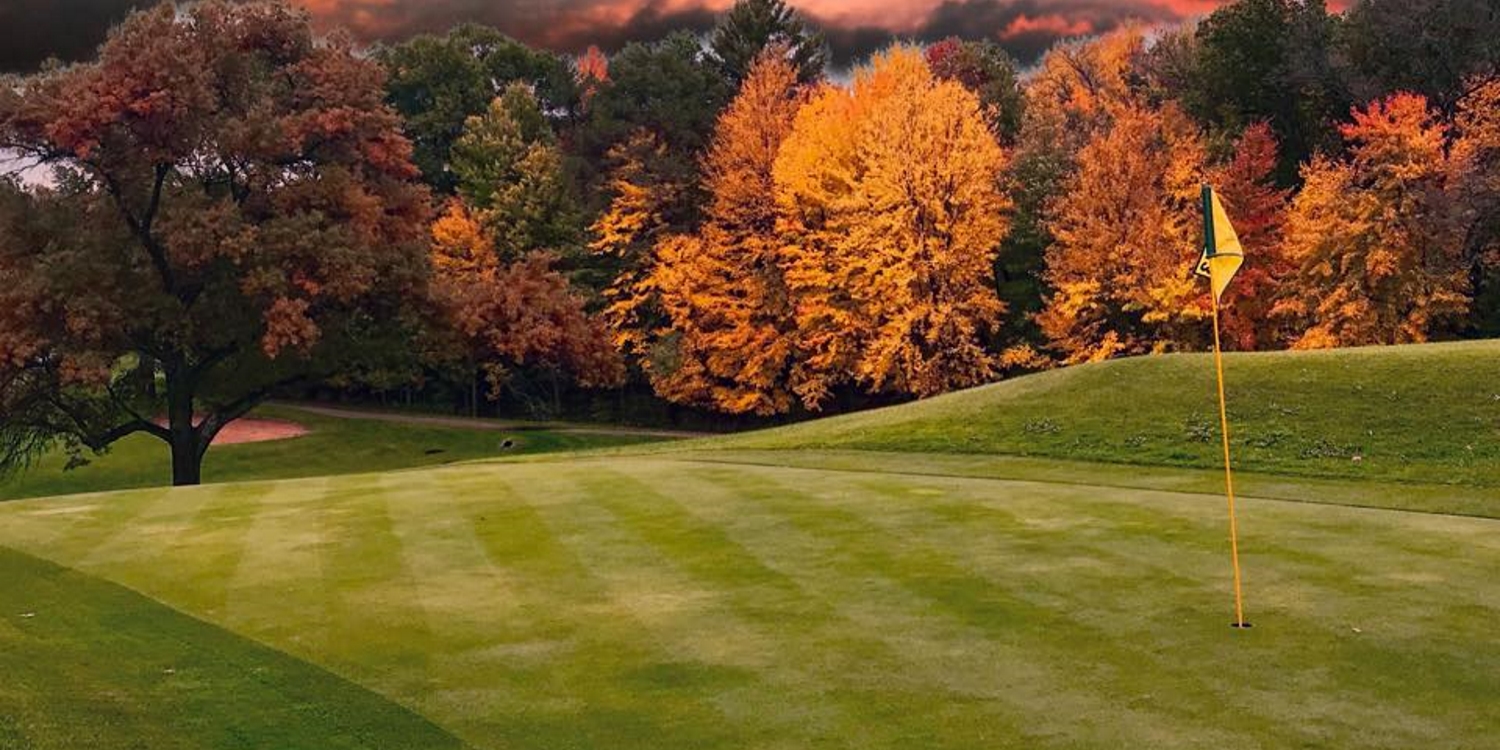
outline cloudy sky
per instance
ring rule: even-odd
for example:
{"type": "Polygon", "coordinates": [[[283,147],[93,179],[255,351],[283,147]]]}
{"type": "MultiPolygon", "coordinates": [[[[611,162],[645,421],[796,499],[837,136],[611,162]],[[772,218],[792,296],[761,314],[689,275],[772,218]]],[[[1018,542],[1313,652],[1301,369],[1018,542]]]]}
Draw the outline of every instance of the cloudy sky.
{"type": "MultiPolygon", "coordinates": [[[[1107,30],[1130,17],[1157,24],[1209,13],[1221,0],[796,0],[792,3],[827,31],[839,61],[858,57],[894,38],[930,40],[952,35],[995,38],[1027,62],[1057,38],[1107,30]]],[[[706,29],[733,0],[295,0],[309,9],[322,29],[343,26],[365,41],[398,39],[422,31],[440,31],[464,20],[492,25],[527,43],[573,53],[592,43],[612,51],[625,41],[655,39],[671,28],[706,29]]],[[[134,7],[152,4],[156,0],[0,0],[0,28],[5,30],[0,47],[0,70],[29,70],[48,55],[74,59],[88,56],[104,36],[105,29],[134,7]]]]}

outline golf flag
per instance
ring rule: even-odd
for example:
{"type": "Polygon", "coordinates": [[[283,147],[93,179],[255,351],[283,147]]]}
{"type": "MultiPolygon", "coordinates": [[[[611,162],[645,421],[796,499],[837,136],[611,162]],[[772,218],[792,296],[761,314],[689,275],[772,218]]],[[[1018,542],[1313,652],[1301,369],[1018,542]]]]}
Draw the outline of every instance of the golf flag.
{"type": "Polygon", "coordinates": [[[1210,279],[1212,291],[1216,303],[1222,299],[1222,294],[1244,261],[1243,248],[1216,193],[1211,186],[1204,184],[1202,189],[1205,241],[1203,252],[1196,270],[1198,275],[1210,279]]]}
{"type": "Polygon", "coordinates": [[[1237,523],[1230,446],[1230,434],[1225,393],[1223,361],[1219,325],[1220,302],[1223,292],[1243,263],[1243,248],[1217,196],[1210,185],[1204,184],[1202,190],[1204,221],[1204,249],[1196,270],[1197,275],[1210,279],[1212,294],[1214,359],[1217,378],[1219,408],[1225,476],[1225,489],[1227,499],[1235,610],[1233,627],[1242,629],[1251,627],[1244,617],[1237,523]]]}

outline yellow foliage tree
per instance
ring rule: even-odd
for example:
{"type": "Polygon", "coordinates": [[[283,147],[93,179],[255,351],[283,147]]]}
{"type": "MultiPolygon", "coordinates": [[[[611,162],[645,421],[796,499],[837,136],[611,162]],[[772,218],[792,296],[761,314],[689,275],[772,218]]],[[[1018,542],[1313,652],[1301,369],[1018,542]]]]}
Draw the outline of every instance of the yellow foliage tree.
{"type": "Polygon", "coordinates": [[[654,259],[652,248],[680,220],[673,213],[689,183],[681,176],[661,168],[667,161],[667,148],[657,136],[642,128],[608,151],[609,174],[606,186],[612,197],[609,207],[591,224],[590,250],[606,261],[604,271],[610,279],[603,293],[606,305],[601,316],[611,330],[615,344],[627,356],[640,358],[648,355],[652,333],[664,323],[660,306],[650,282],[654,259]]]}
{"type": "Polygon", "coordinates": [[[982,382],[992,377],[996,364],[983,339],[996,328],[1004,308],[994,292],[992,262],[1008,228],[1009,203],[997,186],[1007,158],[990,133],[979,100],[959,84],[934,79],[919,49],[898,46],[875,56],[870,66],[856,71],[851,88],[824,86],[800,112],[773,168],[781,231],[786,237],[786,281],[793,301],[800,356],[793,373],[793,389],[809,408],[818,408],[841,383],[852,382],[871,391],[925,396],[982,382]]]}
{"type": "Polygon", "coordinates": [[[730,413],[774,414],[787,411],[793,402],[789,378],[794,349],[794,323],[783,274],[771,169],[802,101],[796,70],[780,49],[754,63],[739,93],[720,118],[704,164],[705,187],[711,198],[704,226],[693,235],[671,235],[658,244],[647,286],[656,294],[670,321],[658,334],[657,355],[645,363],[657,393],[673,401],[706,406],[730,413]]]}
{"type": "Polygon", "coordinates": [[[1158,109],[1124,106],[1114,113],[1112,125],[1095,136],[1078,153],[1078,168],[1048,208],[1048,226],[1055,240],[1046,253],[1045,279],[1053,290],[1037,320],[1050,345],[1069,363],[1101,360],[1109,357],[1196,347],[1204,338],[1203,320],[1209,315],[1196,280],[1189,273],[1201,245],[1200,189],[1206,158],[1203,140],[1195,125],[1173,104],[1158,109]]]}
{"type": "Polygon", "coordinates": [[[1304,188],[1294,200],[1286,224],[1286,254],[1297,269],[1276,312],[1298,321],[1304,330],[1293,346],[1307,348],[1419,342],[1445,330],[1467,311],[1469,279],[1462,251],[1462,231],[1448,191],[1447,127],[1419,94],[1397,94],[1354,113],[1354,121],[1341,129],[1352,154],[1346,162],[1317,157],[1303,169],[1304,188]]]}

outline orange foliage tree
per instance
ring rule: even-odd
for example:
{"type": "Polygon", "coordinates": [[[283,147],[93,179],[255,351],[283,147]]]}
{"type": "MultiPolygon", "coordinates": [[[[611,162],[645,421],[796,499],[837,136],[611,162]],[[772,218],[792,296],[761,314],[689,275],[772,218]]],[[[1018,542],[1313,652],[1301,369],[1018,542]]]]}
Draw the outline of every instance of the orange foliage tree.
{"type": "Polygon", "coordinates": [[[591,226],[590,250],[600,258],[610,279],[603,292],[605,306],[602,315],[619,350],[632,360],[643,361],[651,355],[653,332],[667,324],[656,293],[651,284],[655,258],[653,249],[659,240],[683,224],[683,195],[692,189],[690,175],[670,168],[673,162],[662,139],[642,128],[609,150],[607,157],[610,166],[607,188],[614,198],[591,226]]]}
{"type": "Polygon", "coordinates": [[[458,348],[485,371],[492,395],[502,386],[511,367],[536,364],[568,372],[584,386],[607,386],[619,383],[624,371],[604,326],[585,312],[584,299],[571,288],[566,277],[552,269],[553,256],[545,252],[531,252],[510,263],[499,261],[494,238],[483,222],[459,200],[453,200],[432,226],[431,260],[433,271],[430,295],[458,340],[458,348]]]}
{"type": "Polygon", "coordinates": [[[772,171],[781,143],[791,131],[793,119],[802,101],[795,68],[781,49],[762,55],[752,67],[738,95],[720,118],[704,164],[705,188],[711,196],[705,224],[694,234],[673,234],[657,244],[655,262],[646,283],[657,295],[669,319],[655,342],[658,355],[646,363],[656,392],[674,402],[708,406],[729,413],[772,414],[787,411],[794,402],[788,377],[794,352],[793,320],[781,262],[781,246],[775,230],[776,211],[772,171]]]}
{"type": "Polygon", "coordinates": [[[585,52],[576,59],[574,68],[575,78],[580,90],[580,98],[586,107],[588,102],[597,92],[601,86],[609,81],[608,68],[608,58],[597,45],[589,45],[585,52]]]}
{"type": "Polygon", "coordinates": [[[1463,250],[1469,269],[1475,307],[1470,325],[1477,334],[1494,336],[1500,334],[1500,75],[1474,84],[1460,103],[1455,125],[1457,134],[1450,153],[1453,190],[1465,216],[1463,250]]]}
{"type": "Polygon", "coordinates": [[[1318,156],[1303,169],[1304,188],[1293,202],[1286,224],[1286,253],[1297,269],[1277,310],[1305,328],[1293,346],[1305,348],[1420,342],[1445,330],[1467,311],[1469,278],[1463,261],[1461,229],[1448,190],[1447,127],[1419,94],[1397,94],[1354,112],[1353,122],[1341,128],[1352,155],[1344,162],[1318,156]]]}
{"type": "Polygon", "coordinates": [[[1200,188],[1206,156],[1200,132],[1174,104],[1160,108],[1122,107],[1115,113],[1112,123],[1079,151],[1077,170],[1048,208],[1049,228],[1055,239],[1046,254],[1045,280],[1053,290],[1037,320],[1050,345],[1069,363],[1100,360],[1110,357],[1192,347],[1202,342],[1208,310],[1199,300],[1200,287],[1189,273],[1199,250],[1201,231],[1200,188]]]}
{"type": "Polygon", "coordinates": [[[898,46],[875,56],[871,65],[856,72],[851,88],[824,86],[799,113],[773,169],[780,218],[777,229],[786,236],[786,281],[793,300],[800,356],[793,373],[793,389],[809,408],[818,408],[841,383],[854,383],[869,390],[925,396],[986,381],[996,365],[982,338],[996,328],[1004,308],[994,292],[992,262],[1008,228],[1008,202],[997,186],[1007,158],[990,133],[979,100],[956,82],[935,80],[919,50],[898,46]]]}

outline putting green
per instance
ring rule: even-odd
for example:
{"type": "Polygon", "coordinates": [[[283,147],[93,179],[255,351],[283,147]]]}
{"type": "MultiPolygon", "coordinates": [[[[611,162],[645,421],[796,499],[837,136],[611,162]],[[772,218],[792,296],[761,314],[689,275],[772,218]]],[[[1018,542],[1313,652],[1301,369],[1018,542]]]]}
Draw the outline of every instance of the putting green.
{"type": "MultiPolygon", "coordinates": [[[[980,456],[876,457],[860,466],[843,454],[785,453],[802,466],[771,465],[775,456],[727,453],[583,458],[16,502],[0,505],[0,543],[129,587],[213,625],[291,655],[406,707],[477,748],[609,748],[1486,747],[1500,734],[1500,649],[1493,648],[1500,605],[1500,521],[1249,498],[1241,506],[1251,631],[1231,631],[1223,503],[1216,495],[1176,491],[1168,473],[1131,488],[1105,486],[1119,475],[1069,464],[1069,482],[998,479],[980,456]]],[[[90,669],[33,698],[29,715],[93,720],[89,700],[134,673],[142,657],[134,648],[100,645],[89,657],[90,669]]],[[[138,690],[117,695],[148,717],[187,715],[211,728],[238,716],[239,691],[257,687],[253,671],[242,682],[206,683],[190,707],[138,690]]],[[[288,739],[292,725],[198,744],[211,747],[315,746],[318,737],[288,739]]],[[[1306,499],[1359,500],[1362,485],[1327,482],[1305,488],[1306,499]]],[[[321,711],[345,712],[366,694],[327,691],[321,711]]],[[[44,658],[7,650],[5,658],[45,675],[44,658]]]]}

